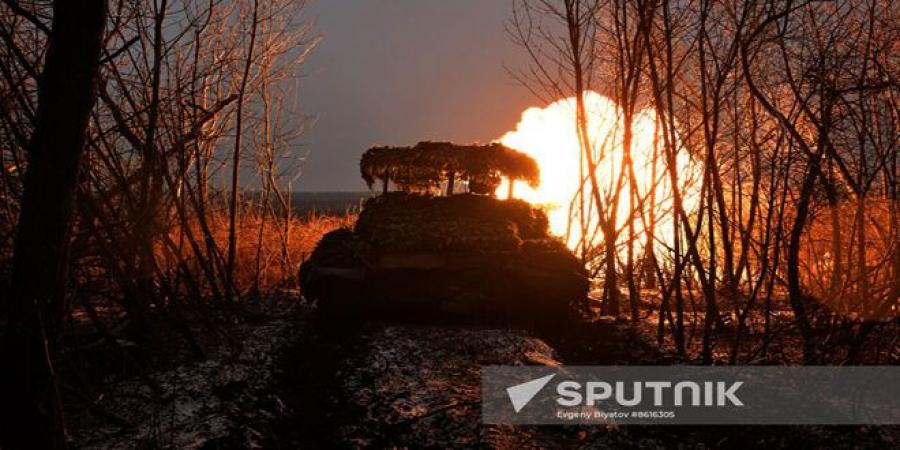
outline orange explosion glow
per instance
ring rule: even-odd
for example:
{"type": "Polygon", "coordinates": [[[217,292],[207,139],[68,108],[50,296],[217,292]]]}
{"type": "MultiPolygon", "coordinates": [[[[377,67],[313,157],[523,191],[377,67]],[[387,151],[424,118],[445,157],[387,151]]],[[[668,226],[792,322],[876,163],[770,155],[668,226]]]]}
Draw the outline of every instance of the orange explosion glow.
{"type": "MultiPolygon", "coordinates": [[[[572,249],[576,248],[581,237],[578,196],[579,188],[584,187],[585,222],[591,236],[596,227],[597,217],[590,199],[590,183],[580,177],[581,154],[576,131],[575,98],[571,97],[554,102],[545,108],[534,107],[526,110],[514,130],[507,133],[498,140],[503,144],[528,154],[536,160],[541,170],[541,181],[539,187],[533,189],[520,183],[515,186],[514,196],[544,207],[548,213],[552,232],[564,238],[572,249]]],[[[671,185],[665,167],[661,134],[657,144],[657,157],[654,159],[654,130],[658,130],[655,111],[647,108],[636,115],[633,125],[632,154],[637,189],[636,204],[642,205],[635,218],[635,226],[639,231],[643,229],[642,211],[646,220],[652,208],[656,218],[657,236],[671,236],[671,228],[665,228],[667,223],[671,224],[671,185]]],[[[616,190],[622,165],[622,111],[612,100],[594,92],[585,94],[585,104],[588,117],[588,132],[597,168],[597,177],[601,197],[608,200],[616,190]]],[[[677,160],[679,183],[685,193],[686,208],[696,204],[696,170],[684,151],[677,160]]],[[[617,205],[617,228],[623,227],[632,211],[629,183],[625,177],[617,205]]],[[[507,184],[505,180],[496,192],[499,197],[507,194],[507,184]]]]}

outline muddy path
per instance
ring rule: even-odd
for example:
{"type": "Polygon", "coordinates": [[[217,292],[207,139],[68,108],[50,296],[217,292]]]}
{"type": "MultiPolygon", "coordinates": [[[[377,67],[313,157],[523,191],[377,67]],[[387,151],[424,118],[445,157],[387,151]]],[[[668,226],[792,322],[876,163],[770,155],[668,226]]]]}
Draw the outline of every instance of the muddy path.
{"type": "Polygon", "coordinates": [[[551,447],[564,442],[572,444],[585,436],[566,428],[517,427],[482,425],[480,414],[480,366],[491,364],[558,364],[553,349],[541,341],[518,331],[473,327],[401,324],[380,322],[341,328],[311,326],[312,332],[299,338],[281,357],[280,395],[290,413],[275,421],[272,448],[422,447],[495,448],[551,447]]]}
{"type": "Polygon", "coordinates": [[[297,318],[303,322],[302,331],[278,356],[281,369],[276,377],[278,394],[286,406],[284,415],[273,420],[271,439],[266,441],[265,448],[335,448],[339,442],[332,417],[342,411],[340,405],[335,405],[331,397],[334,391],[333,381],[340,363],[351,354],[361,343],[361,335],[358,331],[339,327],[328,328],[317,326],[313,315],[305,314],[297,318]]]}

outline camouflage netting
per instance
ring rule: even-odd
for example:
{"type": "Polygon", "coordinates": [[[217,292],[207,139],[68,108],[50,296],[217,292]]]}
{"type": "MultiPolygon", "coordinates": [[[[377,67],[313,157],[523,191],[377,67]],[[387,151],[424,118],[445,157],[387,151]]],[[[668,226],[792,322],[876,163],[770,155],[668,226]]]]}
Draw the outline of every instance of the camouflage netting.
{"type": "Polygon", "coordinates": [[[489,195],[499,186],[501,177],[525,181],[534,188],[538,185],[540,172],[537,162],[527,155],[498,143],[484,144],[460,145],[447,142],[420,142],[412,147],[373,147],[363,154],[360,163],[360,171],[363,179],[371,188],[377,178],[383,182],[389,180],[405,191],[427,191],[437,188],[441,183],[457,176],[468,181],[470,191],[489,195]]]}
{"type": "Polygon", "coordinates": [[[476,250],[496,252],[501,251],[513,251],[519,248],[525,240],[548,238],[548,221],[545,213],[520,200],[499,200],[491,197],[467,194],[444,197],[433,197],[395,192],[367,200],[355,227],[356,234],[369,250],[386,251],[467,251],[476,250]]]}
{"type": "Polygon", "coordinates": [[[360,258],[358,246],[355,239],[353,230],[349,228],[340,228],[324,235],[319,242],[310,256],[311,260],[324,267],[358,267],[362,266],[362,261],[360,258]]]}
{"type": "Polygon", "coordinates": [[[491,197],[465,194],[446,197],[433,197],[401,193],[390,193],[367,201],[353,230],[341,229],[326,235],[318,245],[311,258],[300,267],[301,285],[306,299],[316,300],[324,315],[378,317],[399,320],[438,322],[458,321],[484,323],[511,324],[528,328],[560,329],[586,314],[589,282],[582,264],[560,241],[549,234],[547,217],[543,212],[520,200],[499,200],[491,197]]]}

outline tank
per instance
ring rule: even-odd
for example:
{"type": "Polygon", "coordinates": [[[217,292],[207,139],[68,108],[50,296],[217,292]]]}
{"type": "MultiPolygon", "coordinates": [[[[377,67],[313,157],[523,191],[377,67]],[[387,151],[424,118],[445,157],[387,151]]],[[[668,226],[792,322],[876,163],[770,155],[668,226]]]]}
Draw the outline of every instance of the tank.
{"type": "Polygon", "coordinates": [[[326,319],[367,318],[427,322],[446,321],[518,326],[528,328],[556,329],[581,317],[587,309],[588,276],[579,260],[556,238],[549,235],[546,213],[520,200],[501,200],[477,194],[457,194],[446,198],[400,192],[393,192],[367,200],[354,227],[334,230],[323,237],[308,260],[300,268],[301,287],[306,298],[317,303],[321,315],[326,319]]]}
{"type": "MultiPolygon", "coordinates": [[[[453,187],[427,189],[441,182],[433,177],[451,172],[445,183],[465,182],[467,176],[480,182],[498,179],[513,172],[484,170],[491,167],[513,167],[507,160],[487,159],[484,155],[512,156],[520,168],[534,166],[514,151],[491,144],[483,154],[478,147],[447,144],[421,143],[414,147],[401,149],[378,147],[363,156],[363,175],[370,185],[381,172],[395,180],[402,174],[407,184],[419,187],[414,191],[387,192],[385,179],[383,194],[366,201],[354,226],[326,233],[299,272],[302,293],[307,300],[316,302],[321,317],[327,320],[345,320],[351,318],[423,322],[453,322],[500,325],[549,330],[562,328],[587,314],[589,281],[583,265],[560,240],[549,233],[548,218],[542,210],[520,199],[497,199],[489,194],[466,192],[457,194],[453,187]],[[392,166],[380,161],[367,179],[365,163],[389,155],[392,166]],[[415,151],[421,147],[429,152],[427,159],[415,151]],[[456,148],[464,150],[465,159],[453,153],[456,148]],[[424,160],[429,164],[426,171],[416,166],[424,160]],[[410,183],[411,173],[420,177],[410,183]],[[441,163],[443,157],[452,163],[441,163]]],[[[534,178],[534,170],[517,170],[534,178]]]]}

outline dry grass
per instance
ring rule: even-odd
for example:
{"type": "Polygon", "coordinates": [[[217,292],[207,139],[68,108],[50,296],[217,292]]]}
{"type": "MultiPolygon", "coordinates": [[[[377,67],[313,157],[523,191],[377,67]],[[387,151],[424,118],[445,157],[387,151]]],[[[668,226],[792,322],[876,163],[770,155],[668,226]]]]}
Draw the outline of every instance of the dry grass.
{"type": "MultiPolygon", "coordinates": [[[[250,211],[244,211],[239,218],[236,233],[236,244],[234,282],[238,293],[263,293],[278,290],[298,288],[297,273],[299,266],[311,253],[322,236],[335,229],[346,226],[352,226],[356,219],[356,214],[346,213],[341,216],[313,214],[285,219],[250,211]]],[[[207,221],[212,239],[219,254],[217,268],[224,271],[228,245],[229,223],[227,214],[209,214],[207,221]]],[[[177,259],[185,260],[196,280],[203,280],[201,261],[188,245],[181,246],[184,255],[176,259],[170,251],[166,258],[159,257],[160,261],[172,261],[165,264],[172,271],[177,265],[177,259]]],[[[199,222],[195,221],[191,225],[191,232],[196,236],[203,236],[199,222]]],[[[182,235],[181,227],[176,227],[170,234],[177,243],[182,235]]]]}

